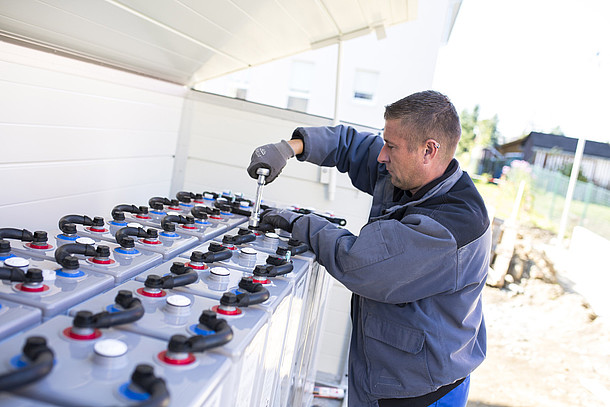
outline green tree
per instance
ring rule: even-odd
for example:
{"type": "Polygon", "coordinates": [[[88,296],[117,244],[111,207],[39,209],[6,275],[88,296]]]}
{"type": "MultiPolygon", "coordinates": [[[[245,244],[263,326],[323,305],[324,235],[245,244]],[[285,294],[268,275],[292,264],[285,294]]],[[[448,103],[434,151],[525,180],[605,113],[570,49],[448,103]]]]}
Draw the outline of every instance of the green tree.
{"type": "Polygon", "coordinates": [[[490,119],[485,119],[480,121],[478,126],[479,130],[478,139],[475,139],[475,143],[483,147],[493,147],[499,145],[499,133],[497,129],[499,120],[497,114],[490,119]]]}
{"type": "Polygon", "coordinates": [[[497,114],[489,119],[479,119],[480,106],[476,104],[472,111],[464,109],[460,116],[462,131],[462,135],[457,150],[456,154],[462,154],[472,151],[475,146],[482,147],[492,147],[498,145],[499,138],[498,125],[499,120],[497,114]]]}
{"type": "Polygon", "coordinates": [[[551,130],[551,134],[562,136],[566,136],[565,135],[563,131],[560,127],[561,126],[556,126],[551,130]]]}
{"type": "Polygon", "coordinates": [[[477,131],[478,133],[479,109],[479,105],[476,105],[472,111],[465,109],[461,112],[460,117],[462,132],[461,138],[457,148],[456,155],[460,156],[471,151],[474,147],[477,131]]]}
{"type": "Polygon", "coordinates": [[[468,168],[470,172],[474,174],[481,170],[478,166],[479,161],[482,156],[482,149],[486,147],[493,147],[498,145],[500,135],[497,128],[499,120],[497,114],[489,119],[480,119],[479,114],[480,106],[476,104],[472,111],[465,109],[461,113],[460,117],[462,129],[462,135],[456,151],[456,157],[461,164],[463,168],[468,168]]]}

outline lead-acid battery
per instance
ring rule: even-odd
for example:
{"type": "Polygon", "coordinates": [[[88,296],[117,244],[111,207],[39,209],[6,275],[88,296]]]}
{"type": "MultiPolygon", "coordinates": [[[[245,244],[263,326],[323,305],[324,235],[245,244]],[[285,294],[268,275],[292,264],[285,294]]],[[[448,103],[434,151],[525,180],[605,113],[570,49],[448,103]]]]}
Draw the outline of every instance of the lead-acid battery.
{"type": "Polygon", "coordinates": [[[118,287],[81,304],[69,311],[74,316],[79,310],[88,309],[98,312],[104,311],[115,312],[118,308],[113,299],[120,290],[130,290],[144,305],[145,313],[141,319],[135,322],[118,326],[118,328],[165,340],[175,334],[190,335],[205,335],[210,332],[200,322],[202,312],[212,310],[221,318],[225,319],[233,331],[233,339],[225,345],[210,351],[230,357],[233,363],[230,374],[227,380],[228,388],[232,389],[225,397],[226,405],[251,406],[253,401],[258,395],[258,390],[255,385],[262,372],[266,347],[269,316],[264,310],[256,307],[237,308],[224,314],[220,301],[171,289],[153,289],[153,285],[137,281],[128,281],[118,287]]]}
{"type": "Polygon", "coordinates": [[[84,270],[79,267],[78,259],[71,257],[70,264],[61,266],[54,261],[14,256],[4,260],[4,266],[12,269],[12,277],[1,280],[0,289],[0,298],[35,307],[41,309],[43,318],[45,320],[63,312],[75,305],[114,286],[114,280],[111,276],[88,270],[84,270]]]}
{"type": "Polygon", "coordinates": [[[136,405],[151,397],[133,382],[132,374],[140,364],[152,367],[153,376],[164,379],[169,395],[169,405],[174,407],[193,406],[219,407],[226,406],[224,398],[226,377],[231,365],[230,359],[220,354],[212,352],[185,353],[183,363],[169,357],[169,342],[127,331],[111,328],[94,330],[92,335],[74,335],[73,318],[60,315],[25,333],[5,341],[0,359],[0,374],[19,375],[19,369],[28,363],[23,350],[24,343],[31,337],[42,337],[54,354],[54,362],[50,373],[31,384],[19,388],[13,393],[19,396],[63,406],[89,406],[136,405]]]}

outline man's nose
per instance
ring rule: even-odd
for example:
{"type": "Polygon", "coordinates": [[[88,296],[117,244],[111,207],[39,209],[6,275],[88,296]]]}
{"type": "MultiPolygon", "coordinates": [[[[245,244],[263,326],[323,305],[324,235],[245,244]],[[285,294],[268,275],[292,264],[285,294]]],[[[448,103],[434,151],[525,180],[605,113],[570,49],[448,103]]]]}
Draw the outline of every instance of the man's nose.
{"type": "Polygon", "coordinates": [[[380,151],[378,155],[377,160],[380,163],[387,163],[388,161],[387,147],[384,145],[380,151]]]}

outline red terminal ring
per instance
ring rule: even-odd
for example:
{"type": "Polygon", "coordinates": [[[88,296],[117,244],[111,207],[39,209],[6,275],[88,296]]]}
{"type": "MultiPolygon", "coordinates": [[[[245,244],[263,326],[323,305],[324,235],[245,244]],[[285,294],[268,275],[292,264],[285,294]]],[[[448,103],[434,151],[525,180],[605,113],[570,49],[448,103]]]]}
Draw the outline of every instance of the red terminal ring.
{"type": "Polygon", "coordinates": [[[193,269],[198,270],[205,270],[209,268],[208,266],[204,264],[201,266],[196,266],[188,262],[184,265],[190,267],[193,269]]]}
{"type": "Polygon", "coordinates": [[[102,233],[108,232],[108,229],[104,228],[87,227],[84,229],[91,231],[91,232],[102,233]]]}
{"type": "Polygon", "coordinates": [[[160,360],[168,364],[173,365],[187,365],[192,363],[196,360],[195,356],[190,353],[189,353],[187,358],[183,359],[174,359],[167,356],[167,351],[161,351],[157,356],[160,360]]]}
{"type": "Polygon", "coordinates": [[[254,276],[252,280],[254,284],[255,283],[259,283],[264,285],[269,284],[271,283],[269,279],[265,278],[264,280],[258,279],[255,277],[254,276]]]}
{"type": "Polygon", "coordinates": [[[41,287],[36,288],[32,288],[24,286],[22,283],[17,283],[19,284],[16,284],[15,288],[21,291],[28,292],[42,292],[50,290],[49,286],[43,284],[41,287]]]}
{"type": "Polygon", "coordinates": [[[43,249],[45,250],[54,248],[53,247],[53,246],[49,244],[39,245],[32,243],[26,243],[25,245],[33,249],[39,249],[37,250],[43,249]]]}
{"type": "Polygon", "coordinates": [[[94,258],[90,258],[89,260],[94,263],[97,264],[101,264],[106,265],[115,263],[115,261],[111,259],[105,260],[101,260],[94,258]]]}
{"type": "Polygon", "coordinates": [[[73,332],[71,327],[69,327],[65,329],[64,328],[63,333],[66,337],[77,340],[91,340],[99,338],[102,334],[100,330],[96,329],[95,328],[93,333],[88,335],[80,335],[73,332]]]}
{"type": "Polygon", "coordinates": [[[146,239],[141,239],[142,243],[151,245],[155,245],[162,244],[162,242],[158,240],[154,241],[146,239]]]}
{"type": "Polygon", "coordinates": [[[219,306],[213,306],[212,309],[212,311],[222,315],[238,315],[242,314],[242,310],[238,308],[237,308],[233,311],[227,311],[219,308],[219,306]]]}
{"type": "Polygon", "coordinates": [[[140,288],[136,290],[140,295],[148,297],[158,298],[166,296],[166,292],[162,290],[158,293],[152,293],[145,291],[145,288],[140,288]]]}

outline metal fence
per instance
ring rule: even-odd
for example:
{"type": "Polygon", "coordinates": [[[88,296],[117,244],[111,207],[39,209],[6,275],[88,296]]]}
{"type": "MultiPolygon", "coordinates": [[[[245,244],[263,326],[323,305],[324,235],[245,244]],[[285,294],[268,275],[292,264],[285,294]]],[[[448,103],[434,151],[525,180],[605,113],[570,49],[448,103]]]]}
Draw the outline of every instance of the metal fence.
{"type": "MultiPolygon", "coordinates": [[[[577,225],[582,226],[610,240],[610,190],[599,187],[589,182],[577,181],[574,191],[568,219],[568,234],[577,225]]],[[[564,175],[557,171],[553,171],[532,166],[531,173],[531,206],[539,215],[547,217],[548,221],[554,225],[559,225],[563,210],[570,177],[564,175]]]]}

